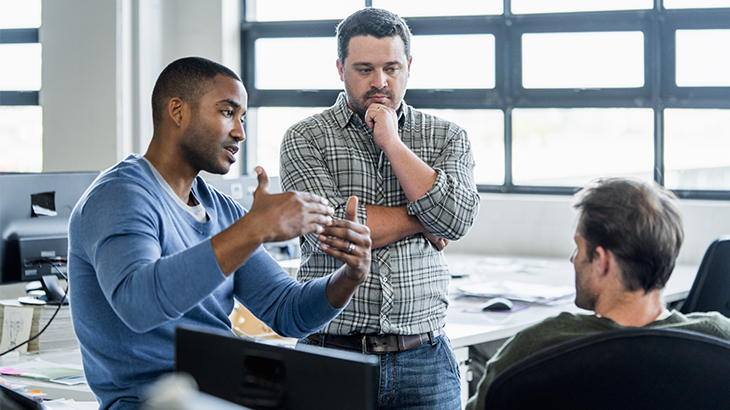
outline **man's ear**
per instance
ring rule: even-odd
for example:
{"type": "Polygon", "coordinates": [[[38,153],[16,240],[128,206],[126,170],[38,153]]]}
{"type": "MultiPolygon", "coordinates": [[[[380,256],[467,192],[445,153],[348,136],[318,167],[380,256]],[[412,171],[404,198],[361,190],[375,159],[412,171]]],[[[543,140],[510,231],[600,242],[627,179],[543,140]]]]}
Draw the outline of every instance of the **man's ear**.
{"type": "Polygon", "coordinates": [[[597,269],[597,273],[602,277],[609,273],[609,270],[613,268],[615,263],[612,252],[600,246],[596,246],[593,261],[597,269]]]}
{"type": "Polygon", "coordinates": [[[178,127],[182,126],[183,122],[185,118],[185,107],[186,105],[182,99],[176,97],[169,100],[167,107],[167,112],[171,119],[178,127]]]}

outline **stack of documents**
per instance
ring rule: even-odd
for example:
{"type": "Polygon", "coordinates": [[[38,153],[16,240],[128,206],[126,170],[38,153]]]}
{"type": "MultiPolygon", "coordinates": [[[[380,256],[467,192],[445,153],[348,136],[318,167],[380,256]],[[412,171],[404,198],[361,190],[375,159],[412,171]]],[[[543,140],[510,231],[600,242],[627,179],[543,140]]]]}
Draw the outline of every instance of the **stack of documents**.
{"type": "MultiPolygon", "coordinates": [[[[36,351],[45,351],[61,349],[78,348],[78,341],[72,327],[70,310],[68,305],[64,305],[44,332],[37,338],[28,343],[27,351],[31,352],[36,351]]],[[[39,305],[35,306],[27,305],[22,305],[14,299],[0,301],[0,335],[4,334],[9,336],[9,332],[3,332],[3,327],[6,323],[16,325],[11,319],[5,317],[6,307],[17,309],[33,309],[30,327],[30,335],[16,335],[18,343],[35,335],[48,324],[51,318],[58,308],[58,305],[39,305]]],[[[24,325],[18,327],[27,328],[24,325]]]]}
{"type": "Polygon", "coordinates": [[[561,302],[574,295],[576,289],[572,286],[537,284],[511,281],[496,281],[488,282],[474,283],[460,287],[459,289],[464,295],[490,298],[495,297],[502,297],[513,300],[539,304],[552,304],[561,302]]]}

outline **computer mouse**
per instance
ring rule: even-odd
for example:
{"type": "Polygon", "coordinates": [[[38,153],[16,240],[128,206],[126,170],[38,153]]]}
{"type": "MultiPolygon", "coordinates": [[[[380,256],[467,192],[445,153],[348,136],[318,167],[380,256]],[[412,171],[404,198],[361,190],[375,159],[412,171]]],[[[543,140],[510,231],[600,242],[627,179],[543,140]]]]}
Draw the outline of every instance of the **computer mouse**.
{"type": "Polygon", "coordinates": [[[513,306],[513,302],[505,298],[500,297],[496,297],[487,301],[482,308],[483,311],[502,311],[511,310],[513,306]]]}

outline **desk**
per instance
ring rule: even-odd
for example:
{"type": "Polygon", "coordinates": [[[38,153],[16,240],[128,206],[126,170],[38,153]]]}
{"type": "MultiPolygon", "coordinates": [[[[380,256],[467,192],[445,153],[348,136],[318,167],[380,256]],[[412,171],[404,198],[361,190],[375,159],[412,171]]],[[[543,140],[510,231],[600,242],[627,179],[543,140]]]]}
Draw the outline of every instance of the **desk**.
{"type": "MultiPolygon", "coordinates": [[[[47,395],[44,399],[59,399],[63,398],[80,402],[96,402],[96,398],[87,384],[69,386],[23,377],[1,375],[0,378],[7,381],[12,384],[26,385],[31,389],[39,389],[47,395]]],[[[4,367],[9,366],[13,366],[38,359],[56,364],[60,366],[68,364],[81,366],[81,355],[78,349],[72,350],[60,350],[37,353],[21,353],[18,355],[9,354],[0,358],[0,366],[4,367]]]]}
{"type": "MultiPolygon", "coordinates": [[[[577,313],[586,311],[575,306],[573,298],[565,299],[562,303],[551,306],[539,305],[531,305],[527,308],[513,313],[495,312],[472,313],[463,311],[483,305],[485,299],[459,297],[463,294],[458,289],[473,283],[508,280],[518,282],[552,285],[565,285],[574,286],[574,269],[568,258],[552,259],[520,257],[493,257],[481,255],[445,253],[445,256],[452,275],[462,276],[451,280],[449,291],[450,304],[447,313],[445,330],[449,338],[460,365],[462,376],[462,401],[465,402],[468,395],[468,347],[478,344],[506,339],[523,329],[564,311],[577,313]]],[[[698,266],[677,266],[669,280],[663,293],[665,302],[669,303],[685,299],[691,287],[697,272],[698,266]]]]}

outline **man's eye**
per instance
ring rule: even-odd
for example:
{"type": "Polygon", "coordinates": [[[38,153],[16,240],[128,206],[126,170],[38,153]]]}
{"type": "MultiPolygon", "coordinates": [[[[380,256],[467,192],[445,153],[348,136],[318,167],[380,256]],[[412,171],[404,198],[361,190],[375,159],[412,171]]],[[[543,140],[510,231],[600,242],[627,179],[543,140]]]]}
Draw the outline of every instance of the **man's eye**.
{"type": "Polygon", "coordinates": [[[246,124],[246,119],[245,117],[241,117],[240,120],[241,124],[244,125],[246,124]]]}
{"type": "Polygon", "coordinates": [[[227,117],[231,117],[233,115],[233,111],[231,110],[223,110],[222,113],[227,117]]]}

